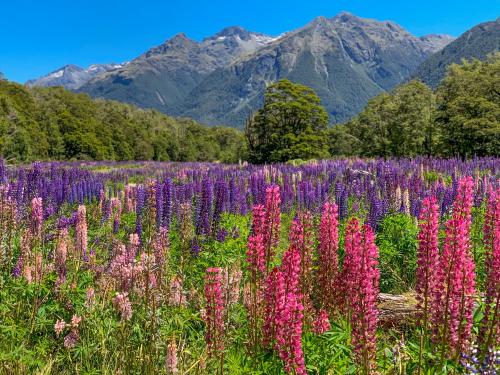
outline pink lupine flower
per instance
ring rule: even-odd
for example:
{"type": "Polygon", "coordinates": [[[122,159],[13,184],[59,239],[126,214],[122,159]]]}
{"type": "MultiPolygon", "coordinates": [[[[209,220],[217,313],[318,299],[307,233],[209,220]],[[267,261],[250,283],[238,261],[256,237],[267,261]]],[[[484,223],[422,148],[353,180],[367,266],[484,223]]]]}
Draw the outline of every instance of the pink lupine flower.
{"type": "Polygon", "coordinates": [[[113,299],[113,304],[120,314],[121,316],[121,320],[124,321],[129,321],[132,317],[132,308],[131,303],[128,296],[128,293],[124,292],[126,293],[117,293],[116,295],[113,299]]]}
{"type": "Polygon", "coordinates": [[[179,370],[178,371],[177,346],[175,340],[171,340],[168,344],[167,346],[166,357],[166,370],[167,374],[177,374],[179,370]]]}
{"type": "Polygon", "coordinates": [[[59,231],[59,236],[54,255],[54,265],[57,275],[56,285],[61,285],[66,279],[66,265],[68,245],[69,240],[68,229],[64,228],[59,231]]]}
{"type": "Polygon", "coordinates": [[[206,302],[205,309],[205,314],[206,332],[205,337],[208,348],[209,355],[218,356],[224,349],[224,304],[222,286],[222,270],[219,268],[209,268],[206,270],[205,283],[205,298],[206,302]]]}
{"type": "Polygon", "coordinates": [[[87,245],[88,241],[86,211],[85,205],[79,205],[77,212],[76,231],[75,229],[76,237],[75,249],[78,255],[85,258],[88,254],[87,253],[87,245]]]}
{"type": "Polygon", "coordinates": [[[78,328],[80,323],[81,323],[82,319],[81,317],[75,314],[72,317],[71,322],[71,326],[74,328],[78,328]]]}
{"type": "Polygon", "coordinates": [[[31,202],[31,228],[34,239],[35,238],[41,239],[41,235],[43,219],[43,205],[41,197],[34,197],[31,202]]]}
{"type": "Polygon", "coordinates": [[[377,301],[379,290],[378,250],[375,244],[375,237],[370,226],[364,225],[360,233],[355,219],[351,219],[350,229],[356,231],[350,233],[350,245],[346,237],[346,252],[349,244],[351,253],[350,256],[350,269],[349,280],[345,281],[349,283],[349,293],[347,301],[348,310],[350,314],[352,333],[351,340],[357,360],[362,366],[366,374],[369,373],[373,367],[376,350],[376,331],[378,318],[377,301]]]}
{"type": "Polygon", "coordinates": [[[271,260],[274,256],[274,250],[278,245],[280,232],[281,218],[280,203],[281,205],[280,188],[276,185],[272,185],[266,189],[266,194],[265,211],[263,236],[265,252],[266,266],[266,270],[270,269],[271,260]]]}
{"type": "Polygon", "coordinates": [[[225,300],[225,306],[233,305],[239,301],[240,293],[240,287],[242,275],[242,270],[238,268],[234,268],[230,269],[226,268],[222,270],[223,282],[224,282],[225,300]]]}
{"type": "Polygon", "coordinates": [[[169,233],[167,227],[160,227],[158,231],[155,235],[152,241],[152,245],[154,257],[156,276],[161,281],[162,278],[168,251],[170,245],[169,242],[169,233]]]}
{"type": "Polygon", "coordinates": [[[94,306],[95,300],[95,292],[94,288],[90,287],[89,287],[86,292],[86,300],[85,305],[87,308],[91,308],[94,306]]]}
{"type": "Polygon", "coordinates": [[[420,317],[422,320],[423,327],[426,331],[428,327],[429,310],[432,309],[436,302],[434,298],[440,292],[439,277],[439,257],[438,240],[439,208],[435,197],[424,198],[420,219],[418,239],[419,244],[417,258],[416,283],[416,290],[417,308],[420,312],[420,317]]]}
{"type": "Polygon", "coordinates": [[[184,295],[183,286],[183,281],[181,277],[180,276],[176,276],[174,277],[173,277],[170,283],[169,301],[169,305],[174,306],[185,306],[187,302],[186,300],[186,296],[184,295]]]}
{"type": "Polygon", "coordinates": [[[66,327],[66,324],[64,320],[57,320],[54,326],[54,330],[56,334],[56,336],[58,336],[63,332],[66,327]]]}
{"type": "Polygon", "coordinates": [[[330,325],[328,314],[325,310],[320,310],[320,311],[317,315],[313,323],[313,332],[316,334],[320,335],[330,330],[331,326],[330,325]]]}
{"type": "Polygon", "coordinates": [[[112,217],[113,232],[116,233],[118,232],[120,224],[122,211],[122,205],[120,199],[116,198],[111,198],[110,207],[111,207],[112,217]]]}
{"type": "Polygon", "coordinates": [[[335,306],[335,301],[336,285],[339,281],[338,258],[338,206],[334,203],[326,202],[323,207],[323,211],[321,219],[319,232],[318,263],[318,286],[322,296],[321,301],[322,307],[332,314],[335,306]]]}

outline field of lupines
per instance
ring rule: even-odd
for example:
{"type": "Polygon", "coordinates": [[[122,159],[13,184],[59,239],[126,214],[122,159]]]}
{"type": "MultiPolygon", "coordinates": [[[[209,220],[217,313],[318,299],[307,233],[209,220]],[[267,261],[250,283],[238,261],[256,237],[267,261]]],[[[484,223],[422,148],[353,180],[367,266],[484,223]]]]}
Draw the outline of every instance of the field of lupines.
{"type": "Polygon", "coordinates": [[[15,167],[0,165],[0,373],[131,374],[496,374],[500,365],[500,159],[444,160],[423,158],[414,160],[333,160],[297,166],[287,165],[254,166],[189,163],[41,163],[15,167]],[[396,321],[381,315],[380,294],[404,296],[412,311],[396,321]]]}

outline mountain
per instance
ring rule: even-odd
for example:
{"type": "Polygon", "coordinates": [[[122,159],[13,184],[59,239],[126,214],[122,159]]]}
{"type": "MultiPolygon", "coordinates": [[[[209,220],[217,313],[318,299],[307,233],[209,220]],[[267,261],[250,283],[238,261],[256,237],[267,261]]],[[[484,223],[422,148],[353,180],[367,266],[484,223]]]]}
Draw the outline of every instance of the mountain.
{"type": "Polygon", "coordinates": [[[222,123],[242,127],[246,118],[261,105],[267,83],[283,78],[312,87],[320,97],[333,122],[341,122],[350,118],[361,110],[369,99],[384,91],[390,90],[411,75],[419,64],[440,47],[432,45],[436,39],[423,40],[412,35],[393,22],[383,22],[360,18],[348,13],[342,13],[331,19],[319,17],[301,29],[289,33],[259,49],[252,54],[240,58],[228,66],[217,70],[212,73],[188,95],[182,104],[179,114],[197,119],[203,123],[212,124],[222,123]]]}
{"type": "Polygon", "coordinates": [[[39,78],[27,81],[25,85],[32,86],[40,86],[44,87],[61,86],[65,87],[66,89],[75,90],[79,88],[91,79],[100,74],[120,68],[126,64],[94,64],[87,68],[83,68],[75,65],[67,65],[44,76],[39,78]]]}
{"type": "Polygon", "coordinates": [[[452,37],[440,35],[430,35],[419,38],[412,35],[393,22],[364,19],[344,12],[333,18],[318,17],[302,28],[274,37],[248,31],[236,26],[227,28],[200,42],[192,40],[182,33],[151,49],[121,68],[97,75],[77,90],[95,97],[111,99],[132,103],[145,108],[154,108],[174,116],[187,116],[210,125],[221,124],[242,127],[247,117],[261,105],[266,85],[283,77],[310,86],[317,92],[334,122],[345,121],[360,111],[369,99],[383,91],[389,90],[412,75],[419,64],[450,41],[452,37]]]}
{"type": "Polygon", "coordinates": [[[415,73],[414,77],[419,79],[430,86],[435,88],[444,77],[446,73],[446,68],[453,63],[459,63],[464,59],[469,60],[475,58],[483,60],[490,54],[500,50],[500,17],[497,20],[480,24],[467,31],[451,43],[431,56],[419,66],[415,73]]]}
{"type": "Polygon", "coordinates": [[[132,103],[142,107],[155,108],[169,114],[179,114],[178,105],[211,73],[219,68],[229,65],[234,58],[250,53],[271,42],[274,38],[261,34],[247,31],[240,27],[234,26],[225,29],[214,35],[199,42],[190,39],[183,33],[178,34],[161,45],[151,49],[122,68],[96,77],[81,88],[81,91],[89,93],[91,96],[108,98],[132,103]]]}

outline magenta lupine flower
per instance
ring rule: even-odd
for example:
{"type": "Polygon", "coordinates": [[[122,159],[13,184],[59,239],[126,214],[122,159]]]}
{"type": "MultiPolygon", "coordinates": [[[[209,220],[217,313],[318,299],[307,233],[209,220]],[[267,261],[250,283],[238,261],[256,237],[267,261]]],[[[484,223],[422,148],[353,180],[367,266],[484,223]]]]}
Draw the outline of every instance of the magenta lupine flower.
{"type": "Polygon", "coordinates": [[[205,281],[205,298],[206,302],[205,309],[205,316],[206,330],[205,337],[209,355],[218,356],[224,349],[224,306],[222,286],[222,270],[219,268],[209,268],[206,270],[205,281]]]}
{"type": "MultiPolygon", "coordinates": [[[[280,270],[283,274],[285,281],[285,288],[286,294],[291,293],[297,294],[301,292],[299,286],[300,286],[301,264],[301,256],[300,251],[294,243],[291,243],[289,247],[285,253],[284,252],[282,263],[280,267],[280,270]]],[[[299,221],[295,221],[295,225],[296,229],[302,229],[299,221]]],[[[300,240],[300,235],[301,231],[297,230],[295,234],[299,236],[296,240],[300,240]]]]}
{"type": "MultiPolygon", "coordinates": [[[[360,234],[354,233],[352,237],[354,239],[351,258],[352,262],[351,275],[349,275],[350,291],[347,301],[348,308],[350,312],[350,317],[352,332],[351,340],[358,363],[360,363],[366,373],[370,373],[373,366],[376,353],[376,331],[378,319],[377,301],[379,292],[378,250],[375,244],[375,237],[370,226],[364,225],[360,234]],[[359,237],[361,238],[360,242],[355,241],[359,237]]],[[[357,225],[355,222],[350,228],[356,230],[357,225]]]]}
{"type": "Polygon", "coordinates": [[[260,204],[258,204],[253,206],[252,211],[252,235],[254,236],[263,235],[264,231],[265,219],[266,212],[264,206],[260,204]]]}
{"type": "Polygon", "coordinates": [[[436,198],[429,197],[424,199],[420,217],[418,240],[419,244],[417,258],[416,283],[416,291],[417,307],[420,312],[420,317],[422,320],[423,328],[427,331],[428,325],[429,310],[434,308],[436,302],[434,297],[440,293],[439,276],[439,253],[438,242],[439,208],[436,198]]]}
{"type": "Polygon", "coordinates": [[[315,334],[320,335],[330,330],[331,326],[329,320],[328,313],[324,310],[320,310],[315,319],[313,323],[313,327],[312,329],[315,334]]]}
{"type": "Polygon", "coordinates": [[[167,374],[177,374],[179,371],[177,365],[178,367],[177,350],[177,346],[175,340],[171,340],[168,344],[167,346],[165,363],[166,367],[166,370],[167,374]]]}
{"type": "Polygon", "coordinates": [[[318,285],[321,295],[321,306],[331,314],[335,307],[335,299],[336,285],[339,281],[338,256],[338,209],[335,203],[326,202],[323,207],[323,211],[321,219],[319,232],[318,261],[318,285]]]}
{"type": "Polygon", "coordinates": [[[65,336],[64,341],[64,347],[69,348],[67,349],[75,347],[77,342],[78,342],[79,337],[79,333],[78,330],[74,329],[72,329],[69,334],[65,336]]]}
{"type": "Polygon", "coordinates": [[[124,321],[129,321],[132,317],[132,306],[128,296],[128,293],[124,292],[125,293],[117,293],[115,297],[114,297],[112,301],[114,306],[120,314],[121,316],[121,320],[124,321]]]}
{"type": "Polygon", "coordinates": [[[470,249],[471,211],[473,203],[473,180],[469,177],[464,177],[458,183],[457,196],[453,206],[453,216],[446,224],[446,236],[442,253],[440,258],[439,273],[439,284],[434,297],[433,307],[431,304],[431,321],[435,329],[433,337],[434,342],[440,346],[441,357],[453,357],[466,350],[469,345],[473,320],[473,314],[475,299],[475,265],[470,249]]]}
{"type": "Polygon", "coordinates": [[[263,239],[262,234],[250,236],[248,240],[246,257],[252,281],[255,282],[264,274],[266,270],[265,257],[265,253],[263,239]]]}
{"type": "Polygon", "coordinates": [[[269,270],[272,259],[274,256],[274,250],[278,245],[280,232],[281,218],[280,203],[281,205],[280,188],[276,185],[272,185],[266,189],[266,193],[265,212],[263,236],[264,242],[266,265],[266,270],[269,270]]]}
{"type": "Polygon", "coordinates": [[[485,356],[489,349],[494,347],[496,343],[500,342],[500,188],[496,191],[491,191],[489,196],[484,226],[484,240],[486,256],[485,263],[486,269],[485,292],[485,312],[483,320],[481,324],[479,338],[481,354],[485,356]]]}
{"type": "Polygon", "coordinates": [[[283,305],[279,307],[276,319],[276,349],[280,358],[284,363],[284,368],[287,373],[298,375],[303,375],[307,374],[305,366],[304,356],[302,348],[303,306],[301,302],[302,298],[301,294],[296,294],[292,292],[287,294],[283,305]]]}
{"type": "Polygon", "coordinates": [[[357,285],[356,284],[357,270],[359,260],[358,255],[359,249],[361,245],[361,234],[359,221],[355,218],[351,218],[347,224],[345,238],[345,252],[340,279],[342,282],[337,287],[337,293],[334,295],[337,301],[336,304],[343,313],[348,313],[349,309],[348,299],[356,292],[357,285]]]}
{"type": "Polygon", "coordinates": [[[86,209],[85,205],[78,205],[77,215],[76,228],[75,232],[76,238],[75,249],[78,256],[87,257],[87,247],[88,241],[86,213],[86,209]]]}
{"type": "Polygon", "coordinates": [[[264,285],[264,311],[263,334],[263,346],[269,348],[274,345],[276,334],[276,317],[278,309],[284,305],[284,299],[286,291],[285,288],[285,279],[283,273],[276,267],[267,275],[264,285]]]}
{"type": "Polygon", "coordinates": [[[436,344],[440,345],[442,355],[453,356],[466,349],[472,325],[472,315],[474,303],[475,283],[474,263],[469,251],[469,225],[463,217],[451,218],[446,224],[446,237],[440,261],[440,287],[436,293],[437,306],[432,309],[431,314],[432,323],[436,330],[434,338],[436,344]]]}
{"type": "Polygon", "coordinates": [[[33,237],[40,239],[41,235],[43,219],[43,214],[42,197],[34,197],[31,202],[31,229],[33,237]]]}
{"type": "Polygon", "coordinates": [[[66,279],[66,264],[68,245],[69,240],[68,229],[64,228],[59,231],[59,236],[54,255],[54,265],[57,275],[56,285],[61,285],[66,279]]]}

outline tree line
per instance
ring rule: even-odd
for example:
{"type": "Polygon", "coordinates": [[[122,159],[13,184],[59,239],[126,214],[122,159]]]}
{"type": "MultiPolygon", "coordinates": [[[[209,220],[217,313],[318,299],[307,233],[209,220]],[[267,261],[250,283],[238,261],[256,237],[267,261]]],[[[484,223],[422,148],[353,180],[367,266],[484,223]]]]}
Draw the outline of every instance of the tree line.
{"type": "Polygon", "coordinates": [[[415,80],[399,86],[391,92],[382,94],[370,100],[363,111],[347,123],[328,127],[328,117],[317,96],[310,88],[283,80],[267,87],[263,107],[247,121],[245,133],[249,149],[249,160],[256,163],[271,162],[284,162],[294,159],[310,159],[336,156],[391,157],[411,157],[422,155],[447,157],[500,156],[500,54],[496,54],[483,61],[475,60],[450,66],[447,75],[435,91],[415,80]]]}
{"type": "Polygon", "coordinates": [[[37,160],[147,160],[170,161],[207,161],[236,162],[246,157],[246,146],[242,131],[225,127],[209,127],[203,126],[190,119],[175,119],[153,110],[142,110],[131,105],[105,100],[93,100],[85,94],[75,94],[60,87],[50,88],[30,88],[5,80],[0,80],[0,155],[10,162],[27,162],[37,160]]]}

